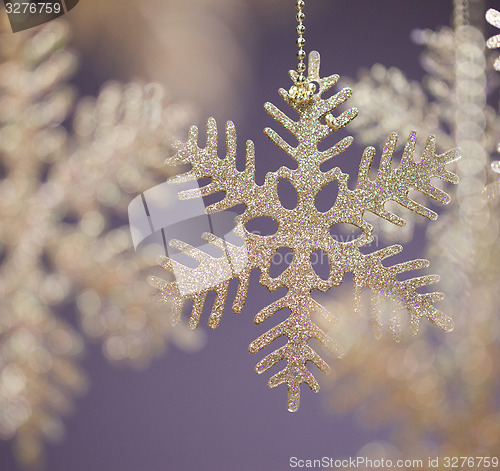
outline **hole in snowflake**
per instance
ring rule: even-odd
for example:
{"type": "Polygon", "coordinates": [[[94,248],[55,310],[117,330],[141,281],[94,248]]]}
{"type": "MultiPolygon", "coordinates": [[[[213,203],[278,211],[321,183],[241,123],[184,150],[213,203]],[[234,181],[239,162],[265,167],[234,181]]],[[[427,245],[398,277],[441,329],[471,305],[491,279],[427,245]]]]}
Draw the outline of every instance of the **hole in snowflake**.
{"type": "Polygon", "coordinates": [[[277,232],[278,228],[278,224],[273,218],[265,216],[261,216],[252,219],[245,224],[245,228],[251,233],[264,236],[268,236],[273,235],[277,232]]]}
{"type": "Polygon", "coordinates": [[[277,186],[279,198],[282,206],[286,209],[295,209],[298,203],[298,195],[296,189],[288,179],[284,178],[280,179],[277,186]]]}
{"type": "Polygon", "coordinates": [[[337,198],[338,192],[338,181],[332,181],[320,190],[316,197],[315,201],[315,205],[318,211],[322,212],[326,212],[331,209],[335,202],[337,198]]]}
{"type": "Polygon", "coordinates": [[[293,258],[293,252],[290,248],[286,247],[280,247],[274,254],[271,260],[270,270],[270,274],[272,278],[276,278],[284,272],[292,262],[293,258]]]}
{"type": "Polygon", "coordinates": [[[320,249],[311,253],[311,265],[318,277],[324,280],[328,279],[330,272],[330,263],[327,253],[320,249]]]}
{"type": "Polygon", "coordinates": [[[332,237],[335,241],[344,243],[352,241],[357,239],[363,235],[363,231],[358,227],[352,224],[339,223],[332,226],[329,231],[332,237]]]}

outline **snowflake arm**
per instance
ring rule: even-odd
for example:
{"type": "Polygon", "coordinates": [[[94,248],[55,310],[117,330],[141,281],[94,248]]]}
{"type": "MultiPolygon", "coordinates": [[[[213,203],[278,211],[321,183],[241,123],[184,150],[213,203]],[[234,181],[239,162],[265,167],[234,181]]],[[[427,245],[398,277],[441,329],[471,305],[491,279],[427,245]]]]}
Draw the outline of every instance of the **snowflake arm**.
{"type": "MultiPolygon", "coordinates": [[[[325,373],[329,368],[309,344],[310,339],[316,339],[327,349],[340,356],[341,352],[336,344],[311,318],[316,311],[331,319],[331,315],[311,297],[314,290],[325,292],[341,284],[346,273],[353,273],[356,293],[366,286],[377,296],[386,296],[408,309],[414,332],[421,317],[425,317],[446,330],[452,328],[448,320],[432,304],[443,297],[440,293],[417,293],[418,288],[436,283],[436,276],[422,276],[399,281],[397,275],[427,267],[428,261],[416,260],[387,267],[382,264],[384,259],[401,251],[401,246],[393,246],[366,255],[359,249],[373,241],[373,227],[362,217],[367,210],[400,226],[405,222],[385,209],[383,204],[391,200],[430,219],[438,217],[433,211],[418,204],[408,196],[413,189],[442,203],[449,202],[449,195],[430,184],[433,177],[456,183],[458,177],[445,169],[445,165],[459,158],[457,149],[436,156],[434,137],[428,138],[421,160],[414,161],[416,133],[410,135],[400,165],[393,170],[391,163],[397,140],[397,134],[391,134],[386,142],[376,180],[372,181],[368,176],[375,153],[374,148],[367,148],[363,154],[357,186],[353,191],[348,188],[349,176],[337,167],[327,171],[320,170],[321,164],[345,151],[352,142],[352,137],[345,137],[323,152],[317,148],[321,141],[349,123],[358,113],[354,107],[334,117],[333,112],[351,96],[351,90],[344,89],[325,99],[320,96],[338,82],[338,75],[319,78],[319,54],[313,51],[309,57],[309,75],[307,81],[318,83],[318,91],[307,101],[296,102],[283,88],[279,92],[284,101],[299,114],[297,122],[270,103],[266,103],[265,108],[272,118],[296,138],[296,143],[289,143],[273,129],[267,127],[264,132],[274,144],[297,162],[297,168],[281,167],[277,171],[268,173],[261,187],[254,182],[253,151],[247,157],[247,168],[241,173],[235,167],[235,132],[231,122],[227,127],[228,156],[224,159],[218,159],[215,122],[209,119],[206,148],[198,147],[196,128],[192,129],[187,144],[177,144],[178,154],[170,163],[191,164],[192,169],[176,180],[185,181],[209,177],[213,180],[202,191],[194,190],[183,197],[199,197],[219,191],[227,193],[220,205],[209,211],[226,209],[241,203],[247,208],[236,220],[236,233],[245,241],[241,249],[218,240],[220,248],[224,245],[227,255],[216,259],[193,247],[177,242],[172,243],[180,251],[198,260],[199,266],[193,269],[185,267],[170,259],[163,259],[163,266],[177,274],[177,284],[155,279],[150,281],[160,289],[159,299],[177,302],[180,306],[188,299],[194,300],[191,327],[197,327],[206,294],[210,290],[217,292],[217,301],[209,321],[210,328],[218,325],[226,297],[228,280],[233,277],[239,279],[239,290],[232,310],[239,312],[244,304],[251,270],[258,267],[261,271],[260,283],[272,291],[283,287],[288,290],[285,295],[260,311],[254,319],[257,324],[267,321],[277,312],[286,309],[290,311],[288,318],[258,337],[248,348],[251,353],[257,353],[284,335],[287,343],[265,356],[256,366],[256,372],[260,374],[284,361],[286,365],[267,382],[271,388],[284,383],[288,386],[288,410],[296,411],[300,402],[300,383],[306,383],[314,392],[319,389],[318,383],[308,368],[309,361],[325,373]],[[249,233],[244,226],[249,220],[262,216],[270,217],[279,224],[276,233],[267,237],[249,233]],[[315,201],[320,191],[331,182],[338,183],[338,195],[334,205],[325,212],[318,211],[315,201]],[[283,208],[276,189],[281,179],[287,179],[297,192],[296,208],[283,208]],[[338,241],[329,233],[333,226],[340,223],[352,224],[362,230],[362,235],[354,240],[338,241]],[[274,278],[270,271],[273,256],[282,247],[290,248],[294,256],[287,268],[274,278]],[[330,267],[327,279],[320,278],[314,269],[311,257],[318,249],[327,255],[330,267]],[[211,273],[219,274],[210,278],[211,273]]],[[[373,319],[376,327],[380,317],[374,309],[373,319]]],[[[290,72],[291,78],[296,83],[296,73],[290,72]]]]}
{"type": "MultiPolygon", "coordinates": [[[[161,257],[159,264],[166,270],[175,274],[176,282],[171,282],[155,277],[149,277],[149,283],[160,291],[154,299],[158,302],[165,302],[172,303],[171,319],[173,324],[177,324],[180,320],[182,308],[185,302],[190,299],[193,303],[189,324],[190,329],[198,327],[206,296],[209,291],[214,291],[217,297],[208,322],[209,327],[214,329],[219,325],[225,305],[230,280],[236,276],[240,282],[238,292],[233,307],[234,312],[240,312],[245,302],[248,289],[249,277],[251,269],[246,265],[246,255],[245,248],[238,247],[209,233],[203,233],[202,238],[210,244],[223,252],[221,257],[213,257],[202,251],[190,245],[178,240],[171,240],[169,245],[180,252],[196,260],[199,265],[195,268],[190,268],[168,257],[161,257]]],[[[239,224],[234,231],[236,235],[243,235],[243,228],[239,224]]]]}
{"type": "MultiPolygon", "coordinates": [[[[454,328],[452,320],[434,307],[432,304],[443,299],[444,295],[438,292],[424,293],[417,292],[418,288],[431,285],[439,281],[439,277],[435,275],[428,275],[412,278],[408,278],[402,281],[397,280],[398,275],[411,271],[420,270],[429,266],[429,262],[424,259],[412,260],[387,267],[382,264],[383,260],[401,252],[403,248],[397,244],[366,255],[362,255],[357,266],[353,268],[355,296],[358,305],[362,287],[367,287],[372,290],[374,297],[373,315],[374,327],[376,331],[380,328],[376,304],[378,296],[385,296],[409,311],[412,333],[417,334],[420,319],[425,317],[443,330],[450,331],[454,328]]],[[[395,337],[398,337],[399,326],[395,326],[395,337]]]]}
{"type": "Polygon", "coordinates": [[[176,141],[173,145],[177,151],[176,155],[166,161],[167,165],[191,164],[192,168],[183,174],[169,180],[173,183],[178,183],[198,180],[204,178],[211,178],[211,182],[200,189],[189,190],[179,193],[179,199],[188,199],[211,195],[220,191],[225,192],[224,198],[220,201],[207,207],[207,213],[212,213],[222,211],[246,202],[256,190],[255,175],[255,154],[253,141],[246,141],[246,168],[241,172],[236,169],[236,131],[233,123],[228,121],[226,125],[227,156],[222,159],[217,156],[217,127],[214,119],[210,118],[207,123],[207,134],[206,145],[203,149],[198,146],[198,130],[195,125],[190,130],[188,140],[186,144],[176,141]]]}
{"type": "MultiPolygon", "coordinates": [[[[352,96],[352,91],[347,87],[326,100],[321,98],[321,94],[336,85],[340,77],[335,74],[325,78],[319,78],[319,54],[314,51],[310,53],[309,66],[309,81],[313,81],[319,84],[315,106],[310,106],[305,103],[298,103],[283,89],[278,90],[281,98],[301,116],[300,122],[295,122],[284,113],[271,103],[266,103],[265,108],[271,117],[297,138],[299,145],[295,147],[290,146],[277,132],[270,128],[264,130],[267,137],[276,145],[296,161],[300,161],[303,157],[304,144],[308,145],[309,132],[307,128],[314,124],[316,132],[314,142],[318,143],[339,129],[346,126],[357,116],[358,112],[357,108],[351,108],[342,113],[336,120],[337,125],[333,127],[329,126],[321,121],[323,117],[347,101],[352,96]]],[[[348,136],[326,151],[320,153],[322,157],[320,163],[324,162],[346,150],[353,141],[352,137],[348,136]]],[[[294,71],[290,71],[291,78],[295,81],[298,74],[294,71]]]]}
{"type": "Polygon", "coordinates": [[[436,177],[451,183],[458,183],[458,177],[453,173],[445,169],[445,165],[460,159],[460,149],[454,149],[440,155],[436,155],[435,149],[435,139],[432,135],[427,140],[421,160],[417,163],[413,158],[415,149],[416,133],[412,132],[407,140],[400,166],[395,169],[390,168],[398,137],[396,133],[390,134],[385,145],[376,179],[372,182],[368,176],[375,153],[374,147],[368,147],[363,154],[358,177],[358,182],[355,192],[362,200],[364,208],[385,219],[399,226],[404,225],[404,220],[384,209],[385,203],[390,200],[429,219],[435,220],[438,216],[435,212],[417,203],[408,196],[410,190],[416,190],[443,204],[449,203],[449,195],[431,184],[431,178],[436,177]]]}
{"type": "Polygon", "coordinates": [[[303,381],[315,392],[319,392],[319,386],[316,379],[306,366],[306,362],[311,362],[326,375],[330,369],[326,363],[308,344],[309,340],[316,339],[329,351],[338,357],[342,356],[341,350],[336,343],[311,320],[311,312],[318,312],[331,320],[331,314],[308,295],[299,297],[294,293],[289,293],[258,313],[255,319],[256,324],[260,324],[280,310],[286,308],[291,309],[292,313],[287,319],[263,334],[249,345],[249,353],[255,353],[268,346],[281,336],[285,336],[289,339],[285,345],[270,353],[257,364],[255,370],[258,374],[262,374],[282,360],[286,361],[286,366],[268,380],[268,386],[272,388],[284,383],[288,385],[288,410],[292,412],[298,410],[300,402],[300,385],[303,381]]]}

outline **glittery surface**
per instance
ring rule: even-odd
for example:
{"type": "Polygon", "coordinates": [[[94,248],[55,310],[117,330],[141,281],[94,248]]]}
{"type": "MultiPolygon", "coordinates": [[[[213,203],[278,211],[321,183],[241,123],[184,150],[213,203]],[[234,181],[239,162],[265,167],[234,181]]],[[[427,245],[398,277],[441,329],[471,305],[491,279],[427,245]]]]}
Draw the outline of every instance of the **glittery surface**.
{"type": "MultiPolygon", "coordinates": [[[[489,9],[486,14],[486,20],[493,26],[500,29],[500,12],[494,9],[489,9]]],[[[498,35],[493,36],[488,39],[486,44],[488,48],[495,49],[500,47],[500,34],[496,34],[498,35]]],[[[495,69],[500,71],[500,56],[495,61],[494,65],[495,69]]]]}
{"type": "MultiPolygon", "coordinates": [[[[312,320],[311,315],[316,311],[330,319],[331,314],[311,297],[312,290],[326,291],[341,284],[345,273],[352,272],[356,294],[365,286],[373,291],[375,308],[379,297],[390,297],[408,310],[413,331],[417,331],[420,319],[426,317],[444,330],[451,330],[453,322],[432,305],[444,296],[436,292],[421,294],[416,289],[435,283],[437,276],[423,276],[398,281],[397,275],[429,266],[427,260],[415,260],[387,267],[381,262],[402,250],[402,246],[395,245],[365,255],[359,249],[373,241],[373,228],[363,217],[365,211],[369,211],[399,226],[405,225],[402,219],[384,208],[385,203],[391,200],[430,219],[436,219],[437,214],[410,198],[409,191],[416,190],[442,203],[449,202],[449,195],[431,185],[431,178],[436,177],[455,184],[458,177],[445,169],[445,165],[456,160],[461,156],[458,148],[436,156],[434,137],[428,139],[421,159],[417,163],[413,158],[417,133],[412,132],[407,141],[399,167],[392,168],[391,163],[397,140],[397,134],[390,134],[385,144],[379,169],[374,181],[368,177],[376,149],[369,147],[363,152],[357,184],[354,190],[348,188],[348,175],[336,167],[323,173],[319,165],[348,149],[353,137],[346,137],[327,150],[320,151],[317,144],[350,122],[357,116],[357,109],[351,108],[335,117],[336,127],[331,127],[323,123],[324,116],[349,99],[352,90],[346,88],[326,99],[321,95],[337,83],[339,76],[319,77],[320,56],[316,51],[309,55],[309,80],[319,83],[318,91],[309,103],[296,103],[283,88],[279,92],[284,101],[300,115],[299,121],[293,120],[271,103],[266,103],[265,108],[272,118],[292,134],[298,142],[294,148],[274,130],[267,127],[264,132],[277,146],[298,162],[295,170],[285,167],[267,174],[263,186],[256,185],[254,148],[251,140],[246,143],[246,169],[240,172],[236,167],[236,132],[231,121],[226,124],[227,157],[221,159],[217,154],[217,132],[215,120],[208,120],[206,145],[203,149],[198,146],[198,132],[195,126],[191,129],[187,143],[176,143],[177,154],[166,162],[173,165],[191,163],[191,169],[176,179],[182,181],[211,178],[211,183],[201,188],[201,196],[223,191],[226,197],[206,209],[210,213],[226,210],[238,204],[247,205],[244,213],[236,218],[236,230],[245,242],[245,263],[232,273],[240,283],[233,307],[234,312],[240,312],[245,303],[250,273],[255,267],[261,270],[260,283],[272,291],[282,287],[287,287],[287,294],[259,312],[254,319],[257,324],[263,323],[283,308],[291,310],[288,318],[253,341],[248,349],[255,354],[281,336],[287,336],[287,344],[266,356],[256,365],[256,372],[261,374],[285,359],[286,366],[269,379],[268,386],[274,387],[285,382],[288,388],[288,410],[295,411],[299,408],[301,383],[306,383],[314,392],[319,390],[318,383],[305,364],[310,361],[325,373],[329,367],[307,343],[315,338],[328,350],[341,356],[340,348],[312,320]],[[244,227],[250,220],[263,216],[274,219],[279,225],[275,235],[264,236],[251,233],[244,227]],[[323,187],[334,181],[338,183],[338,198],[327,212],[319,212],[315,205],[316,197],[323,187]],[[270,275],[271,258],[282,246],[293,250],[293,259],[288,268],[275,278],[270,275]],[[287,179],[298,193],[298,203],[294,209],[285,209],[280,202],[276,185],[282,179],[287,179]],[[339,223],[357,226],[363,234],[355,240],[340,243],[331,236],[329,230],[339,223]],[[327,254],[330,264],[330,272],[326,281],[317,275],[311,264],[311,254],[318,249],[327,254]]],[[[194,306],[191,318],[192,328],[197,325],[206,294],[210,290],[217,292],[217,299],[209,320],[210,327],[217,327],[223,311],[227,290],[227,278],[211,286],[207,281],[221,261],[192,251],[194,248],[177,245],[178,250],[196,254],[201,264],[195,269],[185,267],[185,278],[197,282],[199,289],[182,295],[179,283],[153,278],[149,281],[159,289],[158,301],[177,302],[179,309],[186,300],[191,299],[194,306]]],[[[160,263],[168,270],[172,270],[172,260],[164,259],[160,263]]],[[[200,197],[198,192],[180,194],[181,198],[200,197]]],[[[212,237],[211,242],[216,245],[223,242],[212,237]]]]}

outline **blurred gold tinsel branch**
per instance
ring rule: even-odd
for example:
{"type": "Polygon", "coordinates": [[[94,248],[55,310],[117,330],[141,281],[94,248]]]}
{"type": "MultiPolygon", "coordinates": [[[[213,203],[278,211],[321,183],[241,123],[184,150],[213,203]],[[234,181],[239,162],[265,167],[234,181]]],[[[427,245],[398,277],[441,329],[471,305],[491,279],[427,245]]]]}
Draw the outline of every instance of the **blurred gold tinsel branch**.
{"type": "MultiPolygon", "coordinates": [[[[461,146],[464,155],[457,167],[461,180],[455,205],[428,233],[428,254],[443,275],[441,283],[446,293],[446,311],[454,313],[455,328],[453,333],[445,338],[428,335],[409,345],[395,344],[385,337],[377,342],[360,342],[360,319],[350,319],[347,299],[331,307],[340,319],[339,325],[331,327],[335,332],[344,332],[345,358],[338,366],[328,403],[337,411],[358,409],[363,422],[377,426],[394,425],[393,441],[368,444],[366,450],[374,451],[374,457],[494,456],[500,447],[500,418],[498,396],[500,388],[500,371],[497,360],[500,356],[500,297],[497,286],[500,275],[499,241],[500,213],[497,198],[485,198],[485,188],[492,176],[489,170],[489,157],[495,151],[500,121],[495,108],[488,105],[489,62],[485,56],[485,40],[480,28],[469,23],[469,8],[480,8],[482,3],[455,0],[454,29],[446,28],[436,32],[426,31],[418,33],[418,39],[427,47],[422,59],[428,72],[422,84],[407,80],[401,71],[378,65],[359,79],[365,96],[388,95],[399,89],[399,99],[378,108],[378,115],[357,122],[361,136],[378,135],[383,124],[397,117],[402,120],[403,107],[410,110],[410,126],[424,127],[430,123],[441,124],[441,143],[461,146]]],[[[387,324],[400,308],[387,301],[381,308],[387,324]]]]}
{"type": "Polygon", "coordinates": [[[183,329],[171,331],[167,318],[159,309],[144,309],[148,299],[148,288],[140,281],[148,264],[132,256],[133,249],[127,224],[127,205],[136,194],[162,182],[166,176],[161,170],[169,139],[192,117],[193,111],[189,106],[167,103],[164,90],[158,85],[133,82],[128,84],[108,83],[96,98],[84,98],[77,102],[75,88],[68,83],[77,66],[77,57],[67,48],[68,26],[64,21],[54,21],[42,27],[14,35],[3,28],[0,39],[0,287],[2,314],[0,320],[0,438],[14,440],[16,456],[25,465],[39,465],[43,455],[43,442],[61,439],[64,429],[61,417],[72,410],[74,394],[85,392],[87,380],[78,363],[85,343],[77,325],[92,337],[102,339],[108,359],[142,365],[163,351],[168,337],[185,349],[195,349],[200,346],[201,338],[190,335],[183,329]]]}

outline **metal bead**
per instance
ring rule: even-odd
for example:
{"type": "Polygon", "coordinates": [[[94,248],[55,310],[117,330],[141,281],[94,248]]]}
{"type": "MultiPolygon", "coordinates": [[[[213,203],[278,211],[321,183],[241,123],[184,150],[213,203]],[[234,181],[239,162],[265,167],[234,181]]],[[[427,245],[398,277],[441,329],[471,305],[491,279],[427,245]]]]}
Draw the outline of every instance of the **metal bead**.
{"type": "Polygon", "coordinates": [[[303,37],[299,37],[296,42],[297,46],[301,48],[304,46],[306,41],[305,40],[303,37]]]}
{"type": "Polygon", "coordinates": [[[296,19],[299,23],[300,22],[304,21],[305,17],[305,14],[301,11],[299,11],[296,15],[296,19]]]}
{"type": "Polygon", "coordinates": [[[305,71],[306,67],[307,66],[303,63],[305,62],[299,62],[296,67],[297,72],[302,73],[305,71]]]}
{"type": "Polygon", "coordinates": [[[325,121],[330,128],[335,129],[338,127],[338,122],[334,116],[330,113],[328,113],[325,117],[325,121]]]}
{"type": "Polygon", "coordinates": [[[298,88],[297,87],[293,85],[289,90],[288,93],[292,98],[294,98],[296,97],[298,92],[298,88]]]}
{"type": "Polygon", "coordinates": [[[306,93],[306,98],[308,101],[312,99],[314,94],[313,93],[311,90],[308,90],[306,93]]]}
{"type": "Polygon", "coordinates": [[[297,78],[297,83],[300,84],[305,82],[306,80],[305,76],[301,74],[297,78]]]}
{"type": "Polygon", "coordinates": [[[297,34],[302,35],[304,34],[306,29],[304,25],[300,24],[301,25],[298,25],[296,29],[297,33],[297,34]]]}
{"type": "Polygon", "coordinates": [[[315,92],[317,87],[316,86],[315,84],[311,82],[311,83],[308,84],[308,89],[313,93],[315,92]]]}
{"type": "Polygon", "coordinates": [[[297,59],[302,60],[304,60],[306,56],[306,52],[302,49],[300,49],[297,53],[297,59]]]}
{"type": "Polygon", "coordinates": [[[304,0],[297,0],[296,4],[296,8],[299,10],[302,10],[305,6],[305,4],[304,0]]]}

